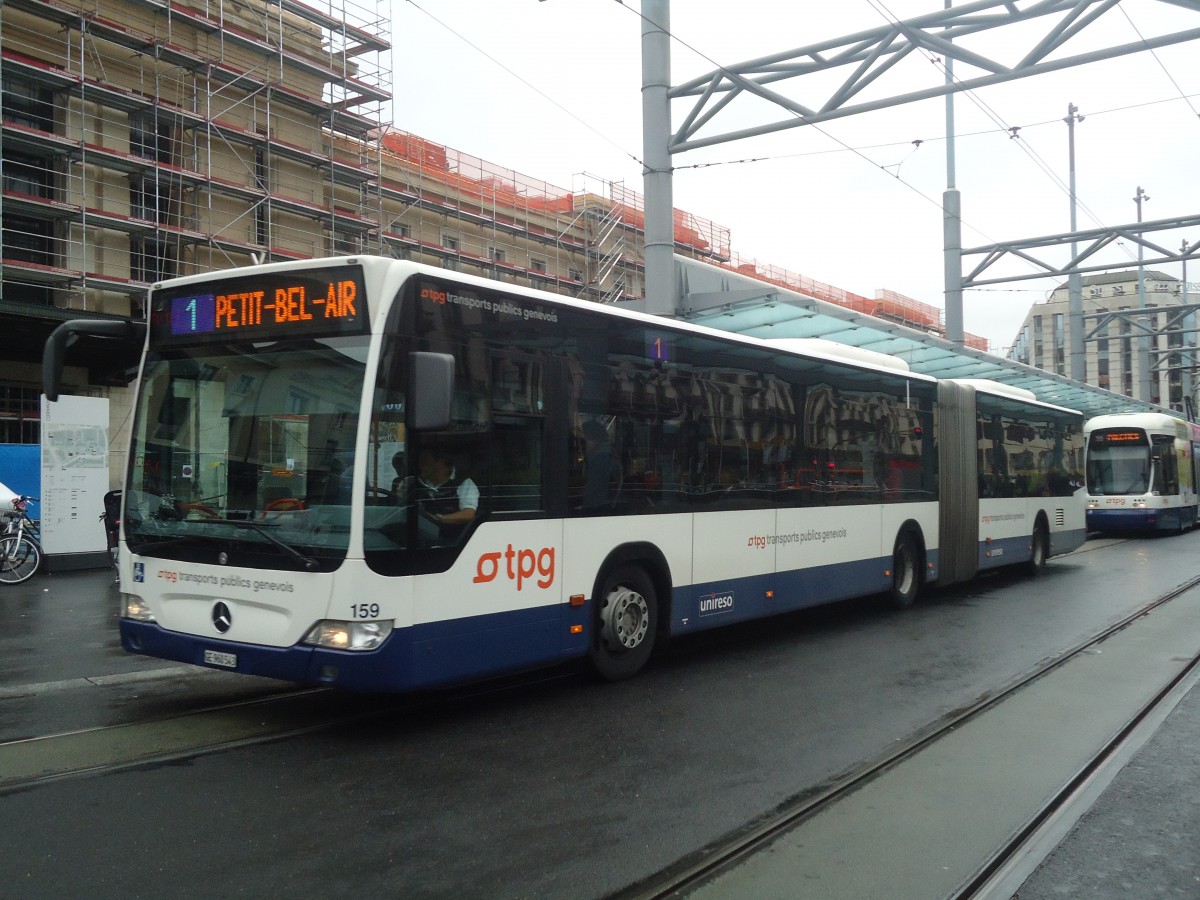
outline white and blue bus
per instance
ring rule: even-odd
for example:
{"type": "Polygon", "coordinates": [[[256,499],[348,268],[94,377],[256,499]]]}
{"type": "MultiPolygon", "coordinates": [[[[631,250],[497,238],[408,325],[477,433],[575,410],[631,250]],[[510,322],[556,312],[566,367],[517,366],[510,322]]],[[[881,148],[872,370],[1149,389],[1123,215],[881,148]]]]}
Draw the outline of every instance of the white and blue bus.
{"type": "Polygon", "coordinates": [[[1089,419],[1085,426],[1087,441],[1086,474],[1087,499],[1086,522],[1090,531],[1184,531],[1197,523],[1197,473],[1200,469],[1200,426],[1169,415],[1156,413],[1131,413],[1099,416],[1089,419]]]}
{"type": "Polygon", "coordinates": [[[887,357],[846,356],[834,345],[775,344],[392,259],[358,257],[269,264],[165,281],[148,292],[148,324],[67,322],[47,341],[46,392],[54,399],[68,346],[81,337],[136,334],[143,343],[121,523],[121,640],[130,652],[263,676],[363,690],[410,690],[582,658],[605,680],[632,676],[664,638],[875,592],[907,607],[924,584],[952,584],[999,565],[1023,563],[1035,568],[1083,543],[1082,416],[992,383],[937,381],[887,357]],[[447,461],[438,475],[425,466],[431,454],[447,461]]]}

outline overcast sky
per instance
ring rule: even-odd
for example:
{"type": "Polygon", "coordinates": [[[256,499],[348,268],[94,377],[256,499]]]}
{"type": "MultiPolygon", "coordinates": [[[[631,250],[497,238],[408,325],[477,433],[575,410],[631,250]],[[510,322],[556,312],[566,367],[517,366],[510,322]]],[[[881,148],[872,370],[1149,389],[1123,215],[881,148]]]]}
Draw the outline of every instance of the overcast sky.
{"type": "MultiPolygon", "coordinates": [[[[394,4],[394,126],[567,190],[611,180],[642,194],[640,0],[397,0],[394,4]]],[[[943,307],[941,196],[947,185],[945,100],[939,98],[675,155],[674,206],[730,229],[733,252],[869,297],[883,287],[943,307]]],[[[1086,118],[1075,129],[1079,229],[1135,222],[1135,192],[1145,189],[1144,220],[1200,214],[1200,40],[1191,42],[955,95],[956,181],[962,196],[965,247],[1069,231],[1067,104],[1086,118]]],[[[940,11],[944,0],[675,0],[671,7],[673,85],[716,68],[940,11]]],[[[1123,0],[1051,59],[1164,34],[1200,28],[1200,14],[1161,0],[1123,0]]],[[[1044,298],[1057,282],[1041,278],[967,291],[964,304],[965,331],[988,338],[994,351],[1010,345],[1031,303],[1044,298]]],[[[1012,65],[1060,18],[1047,15],[1027,24],[996,29],[964,46],[1012,65]]],[[[927,54],[914,54],[866,92],[866,99],[897,95],[944,83],[943,70],[927,54]]],[[[774,84],[774,89],[810,107],[825,98],[826,76],[809,76],[774,84]]],[[[736,103],[729,108],[730,120],[742,127],[780,119],[781,109],[736,103]]],[[[1114,245],[1101,260],[1136,267],[1135,249],[1114,245]]],[[[1154,239],[1172,250],[1200,235],[1161,231],[1154,239]]],[[[677,128],[692,105],[675,100],[671,128],[677,128]]],[[[962,81],[977,73],[958,63],[954,74],[962,81]]],[[[1200,261],[1193,261],[1187,280],[1200,282],[1200,261]]],[[[1160,267],[1178,278],[1177,264],[1160,267]]]]}

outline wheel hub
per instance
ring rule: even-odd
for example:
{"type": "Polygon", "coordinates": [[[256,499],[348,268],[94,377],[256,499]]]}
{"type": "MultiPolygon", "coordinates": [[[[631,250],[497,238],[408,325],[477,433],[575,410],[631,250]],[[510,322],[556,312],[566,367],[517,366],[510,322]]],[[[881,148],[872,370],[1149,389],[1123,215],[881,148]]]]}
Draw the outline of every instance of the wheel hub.
{"type": "Polygon", "coordinates": [[[602,635],[609,648],[615,650],[631,650],[640,645],[646,637],[650,620],[648,604],[641,594],[624,587],[619,587],[608,595],[606,603],[601,612],[602,635]]]}

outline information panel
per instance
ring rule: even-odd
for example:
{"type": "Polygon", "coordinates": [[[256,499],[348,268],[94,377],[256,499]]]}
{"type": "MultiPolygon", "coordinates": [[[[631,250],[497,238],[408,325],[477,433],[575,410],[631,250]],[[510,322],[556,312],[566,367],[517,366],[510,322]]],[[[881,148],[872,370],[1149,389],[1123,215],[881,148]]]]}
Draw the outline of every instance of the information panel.
{"type": "Polygon", "coordinates": [[[108,445],[109,399],[64,395],[54,403],[42,398],[42,423],[41,434],[42,468],[40,506],[42,545],[51,568],[70,567],[54,557],[92,557],[100,565],[107,565],[106,539],[99,518],[110,482],[108,445]]]}

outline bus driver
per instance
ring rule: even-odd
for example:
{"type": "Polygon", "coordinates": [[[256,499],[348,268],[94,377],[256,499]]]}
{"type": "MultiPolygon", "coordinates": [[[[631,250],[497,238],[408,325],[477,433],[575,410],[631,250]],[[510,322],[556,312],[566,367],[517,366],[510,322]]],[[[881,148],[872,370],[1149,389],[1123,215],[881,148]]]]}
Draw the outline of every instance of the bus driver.
{"type": "Polygon", "coordinates": [[[415,489],[413,499],[417,503],[418,511],[442,530],[443,535],[456,533],[475,518],[480,503],[480,491],[470,477],[459,477],[457,471],[441,449],[433,448],[423,450],[420,457],[420,477],[415,489]]]}

